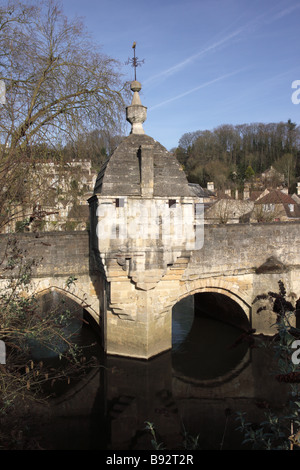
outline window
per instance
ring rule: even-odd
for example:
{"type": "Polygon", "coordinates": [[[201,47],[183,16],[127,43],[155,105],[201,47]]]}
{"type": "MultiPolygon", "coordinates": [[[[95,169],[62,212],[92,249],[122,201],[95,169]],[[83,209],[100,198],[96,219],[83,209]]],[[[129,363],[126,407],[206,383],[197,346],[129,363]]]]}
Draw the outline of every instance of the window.
{"type": "Polygon", "coordinates": [[[176,208],[176,200],[172,199],[169,199],[169,208],[176,208]]]}
{"type": "Polygon", "coordinates": [[[122,198],[117,198],[116,201],[116,207],[124,207],[124,199],[122,198]]]}
{"type": "Polygon", "coordinates": [[[289,208],[290,212],[294,212],[294,204],[289,204],[289,208]]]}
{"type": "Polygon", "coordinates": [[[268,204],[263,204],[263,210],[266,211],[270,212],[274,212],[275,208],[275,204],[270,204],[270,203],[268,204]]]}

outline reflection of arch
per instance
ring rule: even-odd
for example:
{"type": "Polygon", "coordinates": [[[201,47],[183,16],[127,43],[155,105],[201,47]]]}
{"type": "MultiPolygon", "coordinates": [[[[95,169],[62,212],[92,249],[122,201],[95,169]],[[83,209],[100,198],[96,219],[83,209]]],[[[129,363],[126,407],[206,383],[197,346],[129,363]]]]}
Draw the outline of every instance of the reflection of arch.
{"type": "MultiPolygon", "coordinates": [[[[74,409],[78,412],[79,406],[86,407],[90,411],[89,407],[93,406],[93,400],[91,399],[91,395],[97,395],[100,381],[100,368],[96,367],[87,372],[78,382],[75,381],[72,387],[69,387],[64,390],[62,394],[53,398],[51,396],[51,405],[58,408],[61,407],[64,415],[65,416],[74,409]],[[85,400],[88,395],[89,399],[85,400]],[[76,407],[74,406],[74,402],[76,403],[76,407]]],[[[57,413],[57,409],[55,410],[57,413]]]]}
{"type": "Polygon", "coordinates": [[[196,385],[197,387],[204,388],[222,387],[226,384],[231,382],[238,378],[249,366],[251,364],[252,358],[251,350],[248,350],[243,357],[236,367],[229,371],[223,375],[212,379],[200,379],[194,378],[188,375],[184,375],[176,370],[176,366],[173,365],[174,377],[179,381],[185,383],[196,385]]]}

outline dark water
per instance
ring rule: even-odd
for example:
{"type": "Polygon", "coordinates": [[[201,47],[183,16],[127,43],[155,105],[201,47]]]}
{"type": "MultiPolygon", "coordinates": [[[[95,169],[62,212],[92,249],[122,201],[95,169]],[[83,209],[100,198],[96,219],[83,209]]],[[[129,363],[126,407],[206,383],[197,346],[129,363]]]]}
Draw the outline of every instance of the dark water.
{"type": "MultiPolygon", "coordinates": [[[[150,434],[144,422],[154,423],[158,442],[163,442],[167,449],[179,449],[184,446],[184,432],[198,439],[199,449],[240,449],[243,437],[237,430],[236,411],[247,411],[250,421],[262,420],[265,402],[276,407],[281,406],[285,398],[285,390],[272,376],[272,354],[260,348],[250,348],[246,341],[234,346],[241,334],[241,330],[208,317],[193,315],[193,298],[191,297],[176,305],[173,311],[173,349],[148,361],[104,356],[99,345],[93,346],[91,353],[97,355],[100,367],[92,368],[84,379],[65,388],[57,397],[52,399],[49,411],[42,414],[37,431],[45,448],[54,449],[136,450],[153,449],[150,434]]],[[[87,344],[96,341],[92,328],[83,326],[77,341],[87,344]]]]}

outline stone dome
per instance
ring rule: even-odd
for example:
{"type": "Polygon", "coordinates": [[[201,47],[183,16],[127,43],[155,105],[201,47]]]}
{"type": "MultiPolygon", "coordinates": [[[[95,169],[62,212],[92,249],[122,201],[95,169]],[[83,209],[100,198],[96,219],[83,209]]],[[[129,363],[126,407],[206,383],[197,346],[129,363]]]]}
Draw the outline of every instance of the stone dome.
{"type": "Polygon", "coordinates": [[[100,170],[94,188],[94,194],[117,197],[122,196],[175,197],[189,197],[194,196],[191,192],[188,182],[182,167],[174,156],[167,151],[163,146],[145,133],[142,125],[146,118],[146,107],[142,106],[139,95],[141,84],[135,80],[131,85],[131,90],[134,92],[131,105],[126,108],[126,117],[132,126],[130,135],[125,138],[117,148],[112,155],[104,164],[100,170]],[[142,188],[146,185],[148,189],[146,193],[142,188]]]}
{"type": "Polygon", "coordinates": [[[151,137],[145,134],[129,134],[120,144],[109,159],[106,161],[100,170],[95,185],[94,194],[100,194],[104,196],[141,196],[141,158],[147,158],[144,154],[145,149],[151,153],[151,159],[153,163],[153,197],[188,197],[192,196],[185,173],[176,158],[171,154],[158,142],[151,137]]]}

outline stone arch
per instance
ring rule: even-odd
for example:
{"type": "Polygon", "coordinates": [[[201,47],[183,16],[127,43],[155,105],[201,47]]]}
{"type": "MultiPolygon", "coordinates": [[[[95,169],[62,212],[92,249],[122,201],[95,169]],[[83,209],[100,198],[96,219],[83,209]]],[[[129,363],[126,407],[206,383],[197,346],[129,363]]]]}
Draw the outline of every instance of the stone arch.
{"type": "Polygon", "coordinates": [[[99,315],[97,313],[87,302],[87,301],[80,296],[80,294],[76,289],[72,289],[72,291],[59,286],[53,285],[52,285],[39,290],[35,293],[35,297],[38,299],[48,293],[55,291],[62,295],[63,295],[71,300],[88,312],[88,313],[94,320],[98,318],[99,315]]]}
{"type": "Polygon", "coordinates": [[[228,297],[241,307],[242,310],[245,314],[248,320],[250,325],[252,324],[252,315],[251,300],[249,294],[245,291],[239,288],[237,283],[233,284],[225,280],[217,279],[201,279],[194,281],[190,282],[188,281],[183,284],[181,288],[172,302],[172,307],[178,302],[184,298],[198,293],[210,293],[221,294],[228,297]]]}
{"type": "MultiPolygon", "coordinates": [[[[252,327],[251,302],[250,297],[247,293],[238,288],[238,284],[233,285],[229,282],[217,279],[203,279],[191,282],[187,282],[182,286],[173,302],[172,307],[182,300],[190,296],[197,294],[217,294],[220,300],[222,295],[230,299],[228,306],[230,307],[234,301],[236,305],[236,309],[234,314],[231,319],[219,317],[220,319],[242,331],[237,335],[241,335],[252,327]]],[[[238,378],[247,368],[251,362],[251,357],[250,350],[241,351],[241,356],[233,367],[223,371],[219,376],[208,378],[197,377],[189,374],[189,368],[185,369],[187,361],[183,360],[180,369],[174,361],[173,365],[178,380],[183,381],[187,380],[191,383],[195,384],[199,387],[217,387],[222,386],[235,380],[239,380],[238,378]]],[[[193,344],[195,338],[195,334],[192,323],[186,337],[193,344]]],[[[216,315],[212,318],[219,319],[216,315]]],[[[245,342],[245,350],[248,344],[245,342]]]]}

